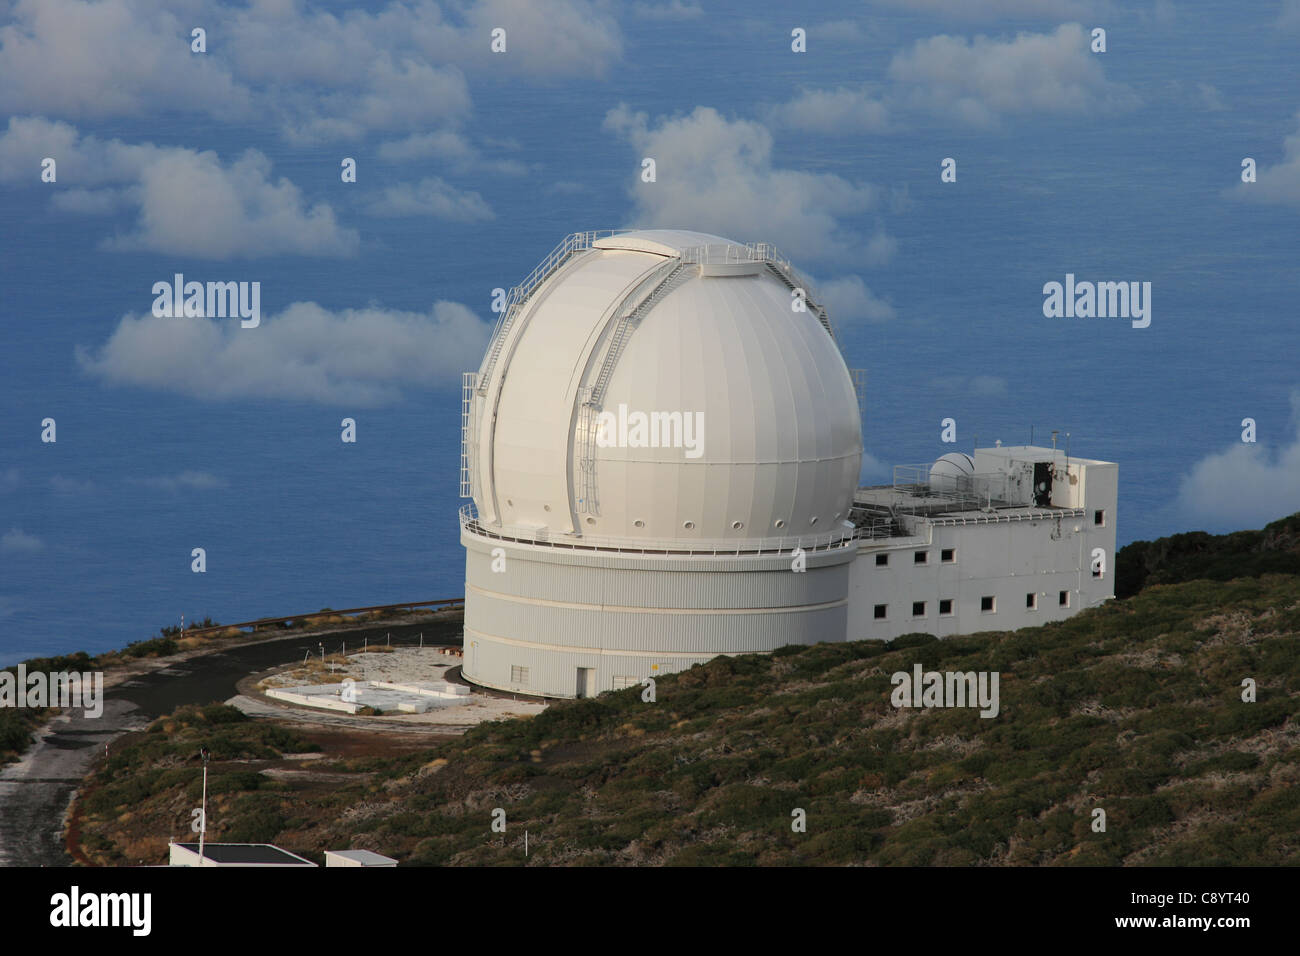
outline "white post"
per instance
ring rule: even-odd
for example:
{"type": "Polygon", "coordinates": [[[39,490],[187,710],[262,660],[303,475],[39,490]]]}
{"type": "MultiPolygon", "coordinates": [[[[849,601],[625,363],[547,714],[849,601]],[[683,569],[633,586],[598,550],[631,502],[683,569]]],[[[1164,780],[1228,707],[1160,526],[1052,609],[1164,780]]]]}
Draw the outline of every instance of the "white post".
{"type": "Polygon", "coordinates": [[[201,815],[200,819],[201,825],[200,829],[199,866],[203,866],[206,828],[206,790],[207,768],[209,755],[205,747],[202,752],[203,766],[203,777],[202,792],[201,815]]]}

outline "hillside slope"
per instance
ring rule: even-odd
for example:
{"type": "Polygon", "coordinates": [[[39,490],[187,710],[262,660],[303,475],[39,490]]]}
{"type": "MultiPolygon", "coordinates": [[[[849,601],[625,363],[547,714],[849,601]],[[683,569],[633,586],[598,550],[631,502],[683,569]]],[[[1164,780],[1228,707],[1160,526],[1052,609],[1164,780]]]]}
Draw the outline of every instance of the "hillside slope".
{"type": "Polygon", "coordinates": [[[78,806],[89,859],[110,864],[168,832],[184,831],[197,794],[197,749],[205,742],[214,752],[210,841],[264,839],[317,858],[328,848],[369,848],[414,864],[506,864],[1231,865],[1300,863],[1300,576],[1262,574],[1228,581],[1197,580],[1158,586],[1055,625],[948,640],[913,634],[886,645],[868,642],[785,648],[770,656],[725,658],[658,681],[656,702],[644,702],[640,687],[554,706],[536,718],[491,724],[424,752],[375,758],[326,755],[300,775],[276,771],[303,743],[224,708],[192,709],[121,746],[78,806]],[[989,720],[966,708],[898,709],[891,704],[892,673],[925,670],[999,672],[1000,713],[989,720]],[[507,833],[491,831],[493,809],[506,811],[507,833]],[[806,833],[791,830],[794,810],[806,811],[806,833]],[[1246,678],[1258,685],[1256,702],[1241,700],[1246,678]],[[1096,808],[1106,811],[1105,832],[1092,829],[1096,808]]]}

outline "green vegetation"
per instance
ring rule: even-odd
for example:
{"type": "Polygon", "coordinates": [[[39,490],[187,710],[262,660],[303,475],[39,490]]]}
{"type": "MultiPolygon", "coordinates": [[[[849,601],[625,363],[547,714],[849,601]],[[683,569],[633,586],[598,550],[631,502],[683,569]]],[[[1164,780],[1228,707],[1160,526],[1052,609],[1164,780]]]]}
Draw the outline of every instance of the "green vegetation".
{"type": "MultiPolygon", "coordinates": [[[[263,722],[206,720],[201,728],[185,710],[123,747],[95,781],[111,793],[84,801],[99,814],[82,824],[88,850],[130,845],[134,824],[155,832],[189,805],[198,782],[192,768],[178,775],[159,756],[195,752],[199,738],[221,741],[222,760],[245,759],[221,786],[223,826],[312,855],[338,846],[367,847],[417,865],[848,865],[1271,865],[1300,863],[1300,726],[1300,575],[1268,573],[1268,555],[1219,540],[1194,553],[1168,540],[1146,545],[1145,587],[1134,596],[1047,626],[946,640],[915,633],[888,643],[860,642],[784,648],[770,655],[723,658],[658,680],[656,703],[643,702],[641,687],[554,705],[538,717],[486,724],[453,741],[413,755],[318,761],[330,784],[285,783],[254,772],[279,751],[263,722]],[[890,676],[916,663],[927,670],[999,672],[1001,713],[986,720],[974,709],[894,709],[890,676]],[[1235,557],[1250,573],[1234,579],[1177,579],[1235,557]],[[490,830],[494,808],[507,812],[507,834],[490,830]],[[792,831],[794,810],[806,812],[807,832],[792,831]],[[1106,812],[1105,832],[1091,829],[1097,807],[1106,812]],[[1256,684],[1256,701],[1242,701],[1245,679],[1256,684]],[[124,806],[136,808],[127,824],[111,817],[124,806]]],[[[1270,526],[1282,546],[1297,525],[1290,519],[1270,526]]]]}
{"type": "MultiPolygon", "coordinates": [[[[266,842],[268,827],[273,836],[285,823],[278,810],[280,799],[266,797],[285,791],[286,786],[246,766],[249,761],[277,759],[288,753],[313,753],[320,748],[279,725],[253,721],[236,708],[216,703],[203,707],[186,706],[153,724],[128,746],[116,749],[101,765],[77,803],[85,827],[97,831],[105,822],[126,823],[160,798],[175,805],[182,812],[170,814],[173,834],[190,837],[190,811],[200,805],[202,785],[200,748],[207,747],[211,755],[208,787],[209,819],[230,821],[209,826],[208,839],[232,842],[266,842]]],[[[85,849],[106,864],[136,862],[136,856],[100,834],[86,842],[85,849]]]]}
{"type": "Polygon", "coordinates": [[[1148,586],[1201,579],[1221,581],[1270,573],[1300,574],[1300,512],[1267,525],[1262,531],[1245,531],[1216,536],[1201,532],[1191,532],[1159,539],[1153,542],[1136,541],[1119,550],[1116,559],[1116,598],[1127,598],[1148,586]]]}

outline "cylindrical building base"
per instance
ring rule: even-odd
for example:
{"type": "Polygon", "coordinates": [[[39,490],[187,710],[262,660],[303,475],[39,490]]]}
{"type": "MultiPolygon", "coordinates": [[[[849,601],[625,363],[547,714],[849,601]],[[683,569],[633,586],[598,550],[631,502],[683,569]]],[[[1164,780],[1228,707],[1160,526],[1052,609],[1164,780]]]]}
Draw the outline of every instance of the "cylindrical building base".
{"type": "Polygon", "coordinates": [[[805,554],[798,563],[790,553],[649,555],[552,547],[499,539],[461,529],[467,553],[463,676],[485,687],[533,695],[568,698],[593,696],[726,655],[769,652],[780,646],[843,640],[846,632],[849,566],[857,552],[854,544],[805,554]]]}

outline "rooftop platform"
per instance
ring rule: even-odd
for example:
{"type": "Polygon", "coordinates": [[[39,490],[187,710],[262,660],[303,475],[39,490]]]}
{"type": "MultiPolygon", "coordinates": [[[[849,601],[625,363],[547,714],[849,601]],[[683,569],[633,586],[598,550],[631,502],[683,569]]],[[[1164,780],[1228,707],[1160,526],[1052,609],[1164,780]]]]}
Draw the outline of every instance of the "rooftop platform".
{"type": "Polygon", "coordinates": [[[921,526],[1003,522],[1083,517],[1079,495],[1072,491],[1079,483],[1082,469],[1095,466],[1114,468],[1112,463],[1072,456],[1062,449],[1023,445],[976,449],[974,458],[966,458],[982,471],[966,474],[937,470],[930,464],[896,466],[892,484],[861,487],[855,492],[852,516],[859,538],[869,539],[913,537],[921,526]]]}

